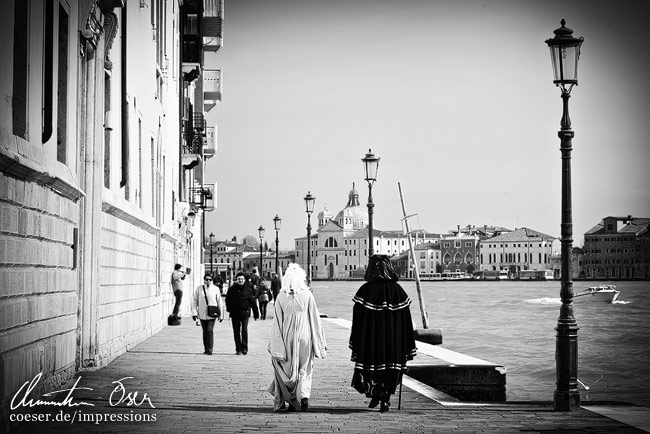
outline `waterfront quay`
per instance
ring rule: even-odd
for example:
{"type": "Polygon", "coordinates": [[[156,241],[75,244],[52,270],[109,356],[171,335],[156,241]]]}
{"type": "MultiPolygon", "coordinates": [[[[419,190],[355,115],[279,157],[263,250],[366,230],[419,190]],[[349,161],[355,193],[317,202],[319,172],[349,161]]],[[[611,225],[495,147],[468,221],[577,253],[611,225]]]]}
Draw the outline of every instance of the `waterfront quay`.
{"type": "Polygon", "coordinates": [[[212,356],[202,355],[201,330],[186,316],[180,326],[162,328],[160,332],[131,349],[103,368],[92,371],[82,371],[64,388],[69,388],[79,379],[74,391],[74,402],[94,404],[90,406],[47,408],[38,406],[31,409],[32,414],[74,415],[76,421],[60,422],[22,422],[11,433],[112,433],[121,432],[144,433],[333,433],[562,433],[639,433],[650,430],[646,409],[621,403],[593,402],[575,412],[554,412],[549,390],[549,401],[540,402],[469,403],[450,400],[444,394],[406,377],[401,397],[401,409],[398,409],[398,393],[392,398],[390,412],[382,413],[368,407],[368,400],[349,386],[353,368],[348,348],[349,328],[338,318],[323,318],[328,345],[328,358],[316,359],[310,407],[306,412],[272,412],[272,397],[266,390],[272,380],[272,369],[266,348],[273,319],[251,321],[249,328],[250,350],[247,356],[235,356],[231,324],[227,321],[215,325],[215,352],[212,356]]]}

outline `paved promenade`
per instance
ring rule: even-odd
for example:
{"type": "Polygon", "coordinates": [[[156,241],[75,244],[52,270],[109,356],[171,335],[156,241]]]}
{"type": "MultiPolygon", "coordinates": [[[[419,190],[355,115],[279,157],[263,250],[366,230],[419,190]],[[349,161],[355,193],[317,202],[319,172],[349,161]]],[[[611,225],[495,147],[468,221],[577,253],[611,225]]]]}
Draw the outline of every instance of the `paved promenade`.
{"type": "Polygon", "coordinates": [[[590,408],[610,413],[611,418],[586,409],[569,413],[554,412],[551,402],[478,405],[442,403],[435,400],[436,391],[408,383],[420,392],[405,386],[402,393],[402,409],[398,411],[398,396],[394,395],[389,412],[380,414],[377,409],[367,409],[368,400],[349,386],[352,370],[347,343],[350,331],[339,322],[323,319],[330,355],[324,360],[316,359],[310,409],[306,412],[272,412],[272,398],[266,390],[272,378],[269,356],[266,350],[272,320],[250,322],[249,355],[235,355],[231,325],[228,321],[215,325],[215,352],[212,356],[202,355],[201,330],[189,318],[185,318],[181,326],[168,327],[120,357],[104,369],[79,373],[80,379],[73,393],[74,403],[95,404],[61,408],[34,407],[33,415],[50,412],[54,416],[74,418],[74,422],[24,422],[11,433],[47,433],[56,432],[79,433],[283,433],[535,433],[641,433],[645,431],[614,419],[622,414],[626,421],[650,430],[645,409],[614,404],[600,406],[590,402],[590,408]],[[119,389],[118,379],[124,386],[124,390],[119,389]]]}

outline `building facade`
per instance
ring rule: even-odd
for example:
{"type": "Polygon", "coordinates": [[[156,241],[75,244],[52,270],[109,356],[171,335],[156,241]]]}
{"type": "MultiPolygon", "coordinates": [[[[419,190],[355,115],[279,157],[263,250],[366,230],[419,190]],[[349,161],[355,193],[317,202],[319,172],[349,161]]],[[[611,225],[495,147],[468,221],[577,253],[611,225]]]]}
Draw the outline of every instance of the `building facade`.
{"type": "Polygon", "coordinates": [[[560,251],[560,241],[556,238],[524,227],[486,239],[479,241],[479,262],[481,271],[488,271],[509,270],[513,278],[518,277],[518,273],[523,270],[543,271],[552,269],[552,256],[560,251]]]}
{"type": "Polygon", "coordinates": [[[163,0],[128,2],[121,0],[10,0],[4,2],[0,25],[3,42],[0,53],[1,93],[8,96],[0,101],[0,379],[0,431],[9,430],[9,401],[19,387],[41,373],[42,377],[33,395],[57,389],[82,369],[104,366],[134,345],[162,329],[173,304],[169,277],[176,262],[192,270],[185,282],[186,289],[198,284],[202,276],[202,254],[203,213],[214,208],[214,185],[207,185],[202,169],[206,158],[214,154],[215,132],[195,121],[219,95],[202,93],[204,79],[200,75],[206,45],[191,42],[215,32],[212,44],[220,45],[221,26],[202,26],[203,18],[220,23],[224,10],[222,2],[163,0]]]}
{"type": "Polygon", "coordinates": [[[604,218],[601,222],[584,234],[584,269],[586,278],[597,279],[603,278],[630,279],[650,279],[650,218],[636,218],[631,216],[621,217],[608,216],[604,218]]]}
{"type": "Polygon", "coordinates": [[[470,234],[459,231],[449,235],[442,235],[440,242],[440,249],[442,269],[442,273],[460,273],[464,275],[471,275],[478,267],[478,250],[479,236],[476,234],[470,234]]]}

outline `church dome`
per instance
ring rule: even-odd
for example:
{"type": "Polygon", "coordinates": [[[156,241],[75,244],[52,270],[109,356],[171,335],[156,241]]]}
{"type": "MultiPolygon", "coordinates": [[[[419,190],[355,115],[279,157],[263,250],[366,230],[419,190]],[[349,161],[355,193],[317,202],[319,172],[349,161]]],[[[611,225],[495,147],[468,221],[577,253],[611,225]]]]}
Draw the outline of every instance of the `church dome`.
{"type": "Polygon", "coordinates": [[[331,219],[333,216],[333,214],[327,210],[326,205],[323,210],[319,213],[317,217],[319,220],[322,219],[327,218],[331,219]]]}
{"type": "Polygon", "coordinates": [[[319,212],[317,216],[319,229],[329,222],[330,221],[331,221],[333,216],[332,213],[327,210],[326,205],[323,210],[319,212]]]}
{"type": "Polygon", "coordinates": [[[334,220],[346,230],[360,230],[365,228],[368,223],[368,213],[366,208],[361,206],[359,199],[359,194],[353,183],[353,188],[350,190],[347,204],[345,208],[339,212],[334,220]]]}

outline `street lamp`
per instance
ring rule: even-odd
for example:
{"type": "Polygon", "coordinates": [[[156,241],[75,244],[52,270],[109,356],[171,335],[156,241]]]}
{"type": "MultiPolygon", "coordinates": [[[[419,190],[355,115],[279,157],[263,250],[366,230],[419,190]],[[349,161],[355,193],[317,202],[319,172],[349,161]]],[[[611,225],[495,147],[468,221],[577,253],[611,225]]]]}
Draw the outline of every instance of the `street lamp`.
{"type": "Polygon", "coordinates": [[[313,211],[316,198],[310,194],[309,190],[307,194],[304,198],[306,208],[307,216],[308,214],[307,235],[307,282],[309,285],[311,281],[310,258],[311,229],[310,216],[313,211]]]}
{"type": "Polygon", "coordinates": [[[258,229],[259,236],[260,242],[260,259],[259,276],[261,279],[262,275],[262,269],[263,265],[262,258],[263,241],[265,230],[261,225],[258,229]]]}
{"type": "Polygon", "coordinates": [[[573,235],[571,189],[571,157],[573,133],[568,110],[568,102],[573,86],[578,84],[577,71],[580,49],[584,38],[574,38],[572,30],[565,27],[566,22],[562,18],[560,27],[554,31],[555,37],[545,41],[550,48],[555,84],[561,88],[561,97],[563,101],[563,112],[561,120],[561,128],[558,133],[561,143],[560,148],[562,156],[561,225],[561,303],[560,314],[556,328],[556,389],[554,393],[554,407],[556,411],[570,411],[580,409],[580,396],[577,386],[578,354],[578,344],[577,333],[579,329],[573,314],[573,286],[571,273],[572,235],[573,235]]]}
{"type": "Polygon", "coordinates": [[[276,213],[276,215],[273,219],[275,231],[276,232],[275,245],[275,271],[277,274],[279,265],[278,260],[278,248],[279,242],[278,233],[280,229],[281,225],[281,219],[276,213]]]}
{"type": "Polygon", "coordinates": [[[215,235],[211,232],[209,236],[210,254],[210,274],[213,275],[213,248],[215,235]]]}
{"type": "Polygon", "coordinates": [[[372,197],[372,186],[377,178],[377,172],[380,158],[375,156],[369,148],[369,151],[362,160],[364,164],[365,172],[365,179],[368,183],[369,190],[368,205],[367,203],[369,220],[368,229],[368,237],[369,242],[368,257],[370,257],[374,254],[373,239],[373,211],[374,205],[372,197]]]}

